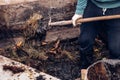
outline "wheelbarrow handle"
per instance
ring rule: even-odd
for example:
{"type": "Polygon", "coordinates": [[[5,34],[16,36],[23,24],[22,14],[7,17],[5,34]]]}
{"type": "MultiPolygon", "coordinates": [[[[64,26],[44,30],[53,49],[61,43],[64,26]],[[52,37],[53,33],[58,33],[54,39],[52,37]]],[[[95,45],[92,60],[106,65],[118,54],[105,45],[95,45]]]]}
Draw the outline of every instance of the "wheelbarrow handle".
{"type": "MultiPolygon", "coordinates": [[[[107,20],[116,19],[120,19],[120,15],[110,15],[108,16],[102,16],[96,17],[86,18],[82,18],[77,20],[77,24],[88,22],[97,21],[107,20]]],[[[72,20],[65,20],[65,21],[51,22],[48,23],[49,26],[61,26],[68,25],[72,24],[72,20]]]]}

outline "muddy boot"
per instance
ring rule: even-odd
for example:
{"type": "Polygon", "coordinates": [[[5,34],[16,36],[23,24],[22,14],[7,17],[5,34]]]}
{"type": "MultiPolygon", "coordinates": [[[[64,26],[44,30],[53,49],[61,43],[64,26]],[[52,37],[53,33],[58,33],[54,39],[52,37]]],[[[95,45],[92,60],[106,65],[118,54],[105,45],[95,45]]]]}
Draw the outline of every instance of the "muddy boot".
{"type": "Polygon", "coordinates": [[[80,55],[80,69],[81,75],[80,76],[80,80],[84,80],[85,78],[86,72],[87,74],[87,68],[94,62],[93,58],[94,60],[93,55],[92,53],[85,53],[81,52],[80,55]]]}
{"type": "Polygon", "coordinates": [[[80,53],[80,68],[82,69],[86,69],[94,62],[94,58],[92,53],[80,53]]]}

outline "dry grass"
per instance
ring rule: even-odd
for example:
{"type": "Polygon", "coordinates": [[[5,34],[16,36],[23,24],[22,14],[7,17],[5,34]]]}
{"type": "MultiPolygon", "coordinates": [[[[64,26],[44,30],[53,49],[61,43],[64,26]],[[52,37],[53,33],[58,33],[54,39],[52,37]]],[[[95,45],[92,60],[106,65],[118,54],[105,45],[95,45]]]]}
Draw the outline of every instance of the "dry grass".
{"type": "Polygon", "coordinates": [[[26,21],[24,28],[25,28],[24,32],[24,36],[27,38],[32,37],[34,36],[39,26],[39,20],[43,18],[42,15],[35,13],[26,21]]]}

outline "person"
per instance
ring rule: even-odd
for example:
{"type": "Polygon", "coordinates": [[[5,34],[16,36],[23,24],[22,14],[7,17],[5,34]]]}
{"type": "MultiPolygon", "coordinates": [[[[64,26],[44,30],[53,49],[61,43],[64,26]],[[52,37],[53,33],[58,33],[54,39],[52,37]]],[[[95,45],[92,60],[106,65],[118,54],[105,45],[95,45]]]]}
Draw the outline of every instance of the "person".
{"type": "MultiPolygon", "coordinates": [[[[112,20],[97,21],[91,22],[81,23],[80,28],[81,33],[80,34],[79,38],[80,52],[81,68],[86,68],[91,64],[92,64],[94,60],[93,59],[93,48],[96,36],[103,31],[104,31],[107,36],[107,40],[108,48],[110,52],[110,58],[113,59],[120,59],[120,19],[114,19],[112,20]]],[[[120,0],[78,0],[75,13],[73,17],[72,18],[73,25],[76,26],[76,23],[77,19],[84,18],[96,17],[101,16],[115,15],[120,14],[120,0]]]]}

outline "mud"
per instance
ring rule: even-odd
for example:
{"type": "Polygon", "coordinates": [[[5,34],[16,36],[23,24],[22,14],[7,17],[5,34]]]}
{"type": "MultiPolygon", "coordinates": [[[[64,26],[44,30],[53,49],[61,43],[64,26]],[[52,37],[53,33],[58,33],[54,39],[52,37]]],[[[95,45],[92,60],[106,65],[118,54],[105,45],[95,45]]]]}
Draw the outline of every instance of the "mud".
{"type": "Polygon", "coordinates": [[[44,76],[39,76],[35,79],[38,80],[46,80],[42,77],[44,76]]]}
{"type": "Polygon", "coordinates": [[[51,52],[50,54],[50,51],[53,47],[54,49],[54,44],[56,43],[50,44],[52,45],[41,46],[29,44],[30,45],[26,44],[24,45],[27,45],[23,47],[22,46],[22,51],[20,48],[18,51],[10,49],[7,49],[1,52],[1,54],[15,60],[25,64],[29,66],[33,67],[40,71],[47,73],[53,76],[55,76],[63,80],[73,80],[80,76],[79,61],[78,47],[76,41],[76,40],[72,42],[68,40],[66,43],[66,41],[62,42],[59,44],[59,48],[55,54],[51,52]],[[25,47],[28,46],[31,46],[31,48],[29,47],[29,51],[31,49],[31,50],[28,54],[28,47],[25,47]],[[76,46],[74,49],[75,44],[76,46]],[[35,52],[36,51],[38,52],[35,52]]]}
{"type": "Polygon", "coordinates": [[[20,72],[24,72],[26,70],[21,67],[13,66],[7,65],[3,65],[3,70],[6,70],[4,71],[8,70],[13,72],[13,74],[20,73],[20,72]]]}
{"type": "MultiPolygon", "coordinates": [[[[0,54],[8,57],[15,60],[20,62],[37,69],[38,70],[46,73],[59,78],[63,80],[74,80],[79,77],[80,77],[80,62],[82,62],[78,59],[80,59],[79,52],[79,45],[77,37],[76,39],[61,41],[60,42],[57,47],[58,48],[54,49],[56,44],[56,42],[51,44],[43,45],[38,41],[36,39],[30,40],[25,43],[23,47],[17,49],[17,51],[9,48],[10,49],[6,49],[0,53],[0,54]]],[[[105,45],[101,45],[102,43],[98,41],[97,40],[95,47],[94,52],[95,50],[95,54],[94,54],[96,61],[105,57],[107,56],[105,55],[103,55],[107,53],[105,48],[105,45]]],[[[43,77],[39,77],[38,80],[42,78],[43,77]]]]}

